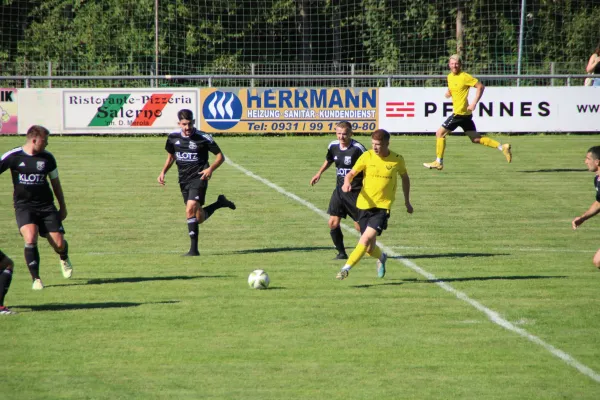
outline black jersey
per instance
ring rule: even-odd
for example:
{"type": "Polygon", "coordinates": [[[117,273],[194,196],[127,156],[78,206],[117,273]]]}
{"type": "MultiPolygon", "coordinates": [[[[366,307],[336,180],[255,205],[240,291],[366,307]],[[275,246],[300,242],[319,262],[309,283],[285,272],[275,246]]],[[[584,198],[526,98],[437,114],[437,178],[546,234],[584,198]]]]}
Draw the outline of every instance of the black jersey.
{"type": "Polygon", "coordinates": [[[179,183],[188,183],[196,179],[200,179],[199,172],[209,167],[209,151],[215,155],[221,152],[219,147],[210,135],[195,129],[190,136],[184,136],[180,130],[172,132],[168,137],[165,147],[166,151],[174,156],[178,168],[179,176],[179,183]]]}
{"type": "Polygon", "coordinates": [[[596,201],[600,202],[600,182],[599,178],[600,178],[598,175],[595,175],[594,178],[594,184],[596,191],[596,201]]]}
{"type": "Polygon", "coordinates": [[[14,189],[13,198],[15,208],[39,211],[51,211],[56,209],[54,205],[54,196],[49,184],[48,179],[58,177],[57,165],[55,159],[51,153],[44,151],[38,154],[34,155],[27,154],[20,146],[5,153],[0,159],[0,174],[9,169],[11,170],[14,189]]]}
{"type": "MultiPolygon", "coordinates": [[[[327,162],[335,163],[337,179],[337,186],[341,188],[343,185],[345,177],[351,170],[357,160],[366,150],[362,144],[352,139],[347,149],[343,150],[341,149],[339,140],[332,141],[328,147],[326,158],[327,162]]],[[[351,184],[353,191],[358,190],[362,187],[363,173],[361,172],[355,176],[351,184]]]]}

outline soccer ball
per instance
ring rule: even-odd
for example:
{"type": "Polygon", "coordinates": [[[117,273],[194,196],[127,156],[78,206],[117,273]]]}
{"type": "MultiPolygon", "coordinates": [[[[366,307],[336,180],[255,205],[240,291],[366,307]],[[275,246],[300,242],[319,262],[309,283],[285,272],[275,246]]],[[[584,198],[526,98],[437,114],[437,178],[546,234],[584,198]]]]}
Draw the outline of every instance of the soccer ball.
{"type": "Polygon", "coordinates": [[[269,285],[270,281],[268,274],[263,270],[255,270],[248,276],[248,283],[250,288],[255,289],[267,289],[269,285]]]}

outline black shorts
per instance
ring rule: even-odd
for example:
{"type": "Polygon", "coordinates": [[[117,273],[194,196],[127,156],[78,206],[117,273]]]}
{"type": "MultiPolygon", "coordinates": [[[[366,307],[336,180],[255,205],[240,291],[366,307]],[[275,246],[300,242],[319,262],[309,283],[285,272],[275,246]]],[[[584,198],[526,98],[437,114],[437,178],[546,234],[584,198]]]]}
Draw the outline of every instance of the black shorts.
{"type": "Polygon", "coordinates": [[[0,249],[0,263],[7,257],[0,249]]]}
{"type": "Polygon", "coordinates": [[[472,115],[458,115],[454,114],[447,118],[447,120],[441,126],[453,132],[457,127],[461,127],[464,132],[471,131],[476,131],[476,127],[472,119],[472,115]]]}
{"type": "Polygon", "coordinates": [[[359,222],[361,233],[364,233],[367,227],[371,227],[377,231],[377,235],[381,235],[382,232],[387,229],[388,221],[390,214],[389,210],[384,209],[380,208],[372,208],[365,210],[359,210],[359,222]]]}
{"type": "Polygon", "coordinates": [[[183,184],[180,184],[180,187],[184,202],[186,205],[188,200],[193,200],[197,202],[202,206],[205,202],[205,198],[208,184],[207,180],[198,179],[191,182],[183,184]]]}
{"type": "Polygon", "coordinates": [[[356,206],[356,203],[359,192],[357,191],[344,192],[340,187],[336,187],[332,193],[327,212],[329,215],[344,218],[349,215],[354,221],[358,221],[359,211],[356,206]]]}
{"type": "Polygon", "coordinates": [[[17,225],[19,229],[24,225],[33,224],[37,225],[39,230],[39,236],[46,237],[49,232],[58,232],[64,234],[65,232],[58,210],[44,211],[37,211],[22,209],[16,209],[15,212],[17,225]]]}

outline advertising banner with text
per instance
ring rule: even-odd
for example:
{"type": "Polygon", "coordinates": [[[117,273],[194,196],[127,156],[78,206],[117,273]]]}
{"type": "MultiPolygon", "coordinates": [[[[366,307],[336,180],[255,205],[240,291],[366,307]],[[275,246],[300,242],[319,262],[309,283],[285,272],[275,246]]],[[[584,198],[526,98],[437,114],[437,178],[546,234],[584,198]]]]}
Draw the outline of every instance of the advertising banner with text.
{"type": "Polygon", "coordinates": [[[191,109],[197,116],[198,108],[198,91],[194,89],[129,89],[121,90],[103,89],[99,90],[87,89],[80,90],[64,90],[62,94],[63,112],[63,132],[108,132],[121,133],[125,132],[136,133],[168,132],[177,128],[177,112],[181,109],[191,109]]]}
{"type": "Polygon", "coordinates": [[[200,90],[201,107],[200,130],[211,133],[329,133],[334,132],[336,124],[341,121],[350,121],[355,132],[370,132],[377,127],[378,88],[208,88],[200,90]]]}
{"type": "Polygon", "coordinates": [[[16,134],[18,131],[17,127],[18,120],[17,113],[18,115],[17,89],[13,88],[0,88],[0,134],[16,134]]]}
{"type": "MultiPolygon", "coordinates": [[[[479,132],[589,132],[600,131],[600,87],[487,87],[473,114],[473,119],[479,132]]],[[[379,127],[392,132],[406,133],[415,132],[435,132],[452,113],[452,101],[444,97],[447,88],[380,88],[379,93],[379,127]]],[[[469,100],[474,98],[475,90],[471,88],[469,100]]]]}

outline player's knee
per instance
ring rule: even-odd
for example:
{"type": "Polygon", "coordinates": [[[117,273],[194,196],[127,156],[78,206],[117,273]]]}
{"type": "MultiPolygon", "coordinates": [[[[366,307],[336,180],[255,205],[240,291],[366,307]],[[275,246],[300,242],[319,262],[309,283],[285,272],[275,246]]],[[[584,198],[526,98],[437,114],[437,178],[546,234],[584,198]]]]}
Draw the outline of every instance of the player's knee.
{"type": "Polygon", "coordinates": [[[329,220],[328,223],[329,227],[331,230],[335,230],[335,229],[339,228],[340,224],[340,222],[336,220],[329,220]]]}
{"type": "Polygon", "coordinates": [[[596,268],[600,269],[600,255],[595,255],[593,259],[593,263],[596,268]]]}
{"type": "Polygon", "coordinates": [[[14,262],[7,256],[6,256],[1,260],[0,261],[0,272],[4,271],[5,270],[13,271],[14,267],[14,262]]]}

